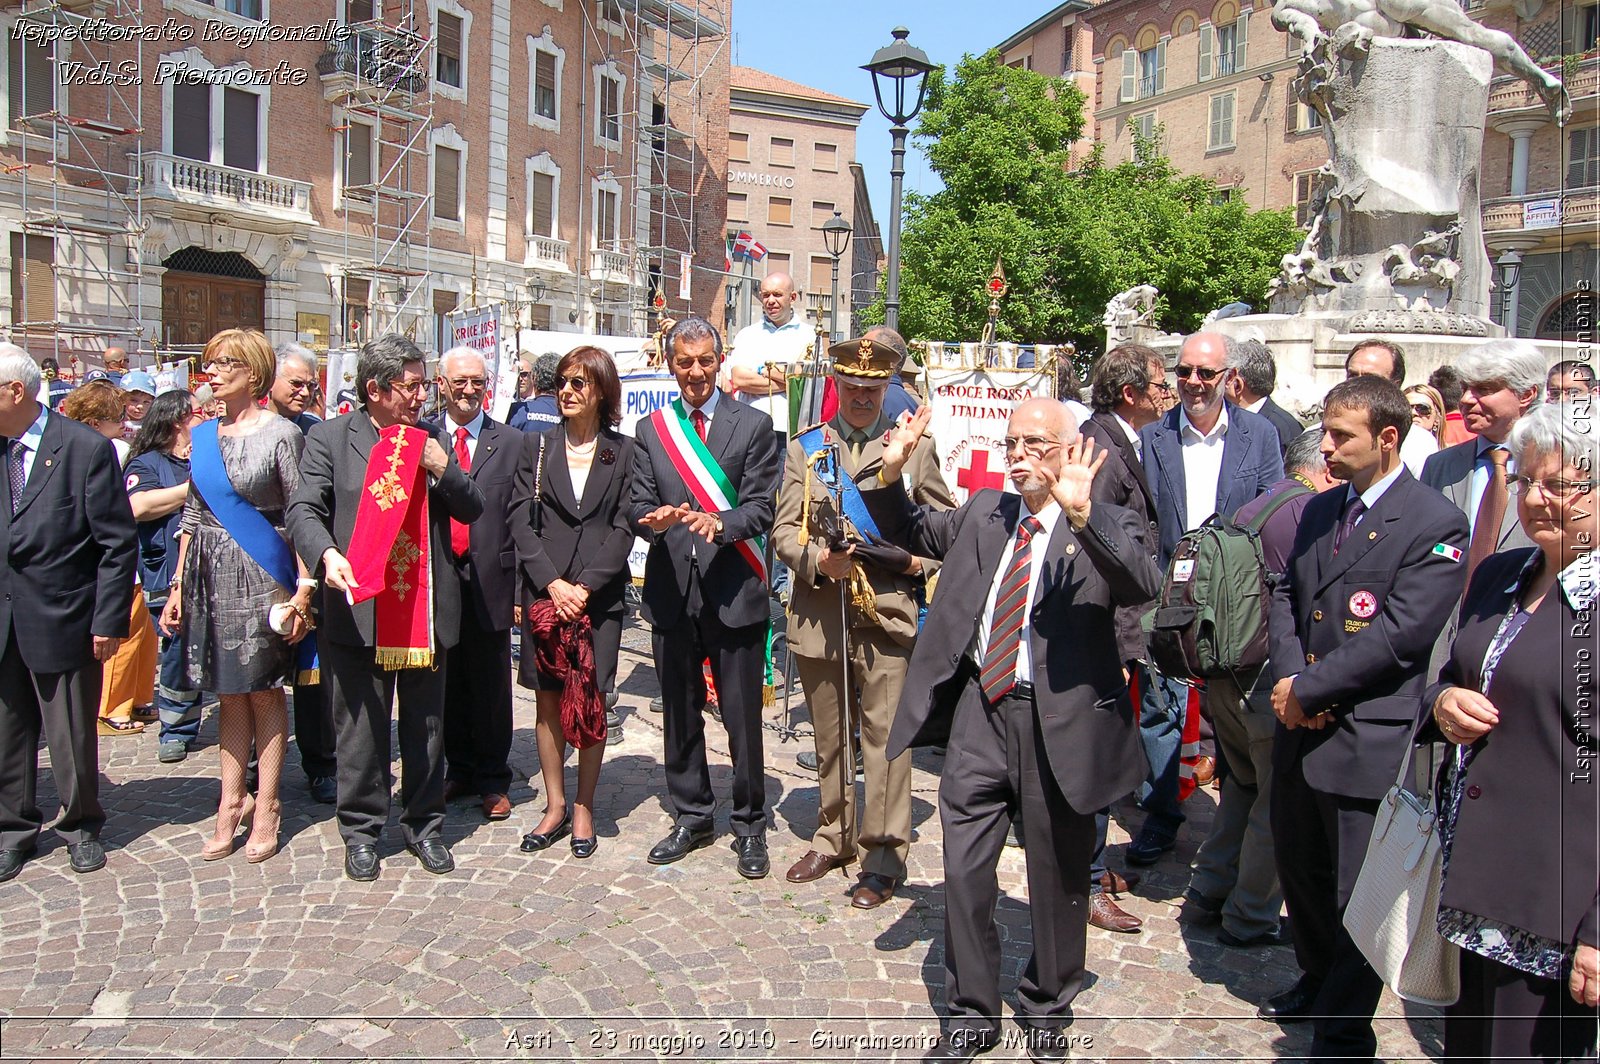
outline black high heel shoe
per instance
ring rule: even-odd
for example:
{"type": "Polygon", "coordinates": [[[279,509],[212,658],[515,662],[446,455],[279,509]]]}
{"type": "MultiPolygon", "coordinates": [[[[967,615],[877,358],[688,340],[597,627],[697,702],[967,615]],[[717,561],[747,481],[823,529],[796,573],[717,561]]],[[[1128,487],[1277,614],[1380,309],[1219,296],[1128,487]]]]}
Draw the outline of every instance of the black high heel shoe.
{"type": "Polygon", "coordinates": [[[570,848],[574,857],[580,859],[588,859],[596,852],[598,845],[597,836],[581,837],[573,835],[570,841],[570,848]]]}
{"type": "Polygon", "coordinates": [[[558,824],[549,833],[530,832],[522,836],[520,851],[527,853],[537,852],[548,848],[556,842],[571,832],[571,814],[570,809],[558,824]]]}

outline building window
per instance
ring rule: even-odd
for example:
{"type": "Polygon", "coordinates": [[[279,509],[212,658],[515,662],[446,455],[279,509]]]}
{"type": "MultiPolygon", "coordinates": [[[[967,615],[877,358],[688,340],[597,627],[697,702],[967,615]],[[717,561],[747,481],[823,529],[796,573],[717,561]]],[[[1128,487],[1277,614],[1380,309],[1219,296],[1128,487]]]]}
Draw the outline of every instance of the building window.
{"type": "Polygon", "coordinates": [[[619,148],[622,136],[621,123],[623,84],[621,76],[603,68],[597,68],[596,86],[598,102],[595,120],[595,136],[602,144],[619,148]]]}
{"type": "Polygon", "coordinates": [[[1564,5],[1562,32],[1563,53],[1571,55],[1583,54],[1595,47],[1600,36],[1600,4],[1564,5]]]}
{"type": "Polygon", "coordinates": [[[1245,69],[1248,34],[1248,13],[1242,13],[1235,21],[1216,26],[1204,23],[1199,29],[1198,80],[1203,81],[1230,75],[1245,69]]]}
{"type": "Polygon", "coordinates": [[[354,186],[365,186],[373,183],[373,143],[375,135],[374,127],[370,124],[347,118],[345,127],[340,139],[342,186],[347,190],[354,186]]]}
{"type": "Polygon", "coordinates": [[[1062,59],[1062,72],[1063,76],[1073,74],[1073,45],[1074,25],[1068,25],[1063,28],[1062,59]]]}
{"type": "Polygon", "coordinates": [[[1028,54],[1006,62],[1006,66],[1016,69],[1025,70],[1032,70],[1031,54],[1028,54]]]}
{"type": "Polygon", "coordinates": [[[168,83],[171,95],[168,116],[171,151],[173,155],[250,172],[262,172],[264,168],[263,94],[229,86],[218,86],[196,81],[174,79],[168,83]]]}
{"type": "Polygon", "coordinates": [[[727,221],[731,223],[749,223],[748,195],[743,193],[729,193],[727,207],[727,221]]]}
{"type": "Polygon", "coordinates": [[[557,93],[556,58],[553,54],[543,51],[535,51],[533,107],[536,116],[552,120],[556,119],[558,113],[557,104],[557,93]]]}
{"type": "Polygon", "coordinates": [[[816,143],[813,148],[813,170],[832,173],[838,172],[838,147],[834,144],[816,143]]]}
{"type": "Polygon", "coordinates": [[[1319,112],[1307,105],[1291,98],[1290,102],[1290,132],[1310,132],[1322,129],[1322,118],[1319,112]]]}
{"type": "Polygon", "coordinates": [[[791,274],[791,254],[787,252],[769,252],[766,261],[766,273],[780,273],[791,274]]]}
{"type": "Polygon", "coordinates": [[[258,21],[262,20],[262,0],[200,0],[221,11],[258,21]]]}
{"type": "Polygon", "coordinates": [[[1235,92],[1229,92],[1213,95],[1210,99],[1207,151],[1234,148],[1235,92]]]}
{"type": "Polygon", "coordinates": [[[232,168],[254,172],[260,171],[259,140],[259,97],[253,93],[226,86],[223,90],[223,164],[232,168]]]}
{"type": "Polygon", "coordinates": [[[768,203],[768,216],[767,220],[769,225],[791,226],[793,222],[792,214],[793,210],[793,202],[791,198],[785,197],[770,197],[768,203]]]}
{"type": "Polygon", "coordinates": [[[1131,138],[1130,160],[1143,164],[1151,162],[1162,154],[1160,139],[1161,130],[1157,123],[1155,110],[1132,116],[1128,121],[1131,138]]]}
{"type": "Polygon", "coordinates": [[[619,232],[619,218],[620,194],[618,189],[601,187],[596,189],[595,205],[596,209],[594,227],[596,250],[616,251],[620,250],[619,232]]]}
{"type": "Polygon", "coordinates": [[[831,296],[831,287],[833,259],[826,255],[812,255],[810,261],[809,290],[819,296],[831,296]]]}
{"type": "Polygon", "coordinates": [[[528,120],[530,125],[553,132],[560,132],[561,85],[564,69],[564,50],[557,46],[547,25],[541,37],[526,37],[528,55],[529,85],[528,120]]]}
{"type": "Polygon", "coordinates": [[[1568,164],[1565,184],[1568,189],[1588,188],[1600,185],[1600,127],[1571,130],[1569,138],[1568,164]]]}
{"type": "Polygon", "coordinates": [[[34,234],[12,233],[10,237],[12,321],[14,327],[22,322],[41,323],[52,321],[55,317],[54,238],[34,234]]]}
{"type": "Polygon", "coordinates": [[[375,0],[346,0],[345,23],[353,23],[371,21],[377,16],[375,0]]]}
{"type": "Polygon", "coordinates": [[[554,238],[557,234],[555,228],[556,217],[557,175],[532,170],[529,175],[528,214],[527,224],[530,235],[554,238]]]}
{"type": "Polygon", "coordinates": [[[434,151],[433,217],[439,221],[460,222],[463,215],[461,200],[461,172],[464,156],[463,150],[436,144],[434,151]]]}
{"type": "Polygon", "coordinates": [[[775,166],[793,167],[795,142],[792,138],[773,137],[770,142],[769,155],[769,163],[775,166]]]}
{"type": "Polygon", "coordinates": [[[173,82],[171,121],[172,135],[171,148],[173,155],[205,162],[211,162],[211,87],[205,84],[187,81],[173,82]]]}
{"type": "Polygon", "coordinates": [[[432,304],[435,317],[435,346],[437,351],[446,351],[452,346],[449,316],[459,307],[461,298],[457,292],[440,289],[435,289],[432,294],[432,304]]]}
{"type": "Polygon", "coordinates": [[[1317,171],[1307,171],[1295,175],[1294,184],[1294,206],[1297,225],[1303,228],[1309,228],[1313,216],[1312,201],[1317,178],[1317,171]]]}
{"type": "Polygon", "coordinates": [[[728,136],[729,162],[750,163],[749,134],[730,132],[728,136]]]}
{"type": "Polygon", "coordinates": [[[831,219],[836,207],[833,202],[813,201],[811,207],[811,228],[818,228],[831,219]]]}
{"type": "Polygon", "coordinates": [[[54,59],[54,42],[18,38],[14,25],[7,35],[8,47],[9,128],[19,128],[22,118],[47,113],[53,109],[54,59]]]}
{"type": "Polygon", "coordinates": [[[1210,195],[1210,201],[1213,206],[1222,206],[1237,198],[1238,190],[1232,186],[1225,188],[1218,188],[1210,195]]]}
{"type": "Polygon", "coordinates": [[[459,89],[464,87],[463,72],[463,20],[456,15],[442,11],[438,12],[438,26],[436,68],[436,76],[439,83],[459,89]]]}
{"type": "Polygon", "coordinates": [[[1142,50],[1126,49],[1122,52],[1122,74],[1120,100],[1124,102],[1147,98],[1162,93],[1165,87],[1165,61],[1166,41],[1158,41],[1154,46],[1142,50]]]}

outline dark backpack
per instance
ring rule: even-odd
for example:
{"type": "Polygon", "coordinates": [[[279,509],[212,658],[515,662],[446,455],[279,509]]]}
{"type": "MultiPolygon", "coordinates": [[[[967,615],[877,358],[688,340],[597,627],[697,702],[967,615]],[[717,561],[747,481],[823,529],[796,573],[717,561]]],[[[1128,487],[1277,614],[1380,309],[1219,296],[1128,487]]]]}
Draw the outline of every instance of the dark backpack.
{"type": "Polygon", "coordinates": [[[1273,499],[1244,526],[1218,513],[1181,538],[1170,560],[1156,607],[1142,618],[1153,663],[1162,674],[1175,677],[1237,676],[1263,666],[1268,657],[1268,621],[1271,605],[1272,576],[1264,562],[1259,533],[1270,517],[1291,500],[1312,492],[1298,483],[1273,499]]]}

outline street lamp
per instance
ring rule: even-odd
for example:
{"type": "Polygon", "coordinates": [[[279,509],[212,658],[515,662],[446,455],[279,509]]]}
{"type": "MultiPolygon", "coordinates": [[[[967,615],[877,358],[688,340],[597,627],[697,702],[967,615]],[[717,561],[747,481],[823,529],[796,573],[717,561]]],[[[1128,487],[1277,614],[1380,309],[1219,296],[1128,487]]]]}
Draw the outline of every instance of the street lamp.
{"type": "Polygon", "coordinates": [[[1517,333],[1519,310],[1519,294],[1518,287],[1523,256],[1514,248],[1510,248],[1501,254],[1496,261],[1496,265],[1503,294],[1503,324],[1509,336],[1515,337],[1517,333]]]}
{"type": "Polygon", "coordinates": [[[898,332],[899,286],[899,250],[901,223],[902,184],[908,124],[920,111],[924,103],[928,75],[936,69],[925,53],[907,42],[909,31],[904,27],[892,29],[893,43],[877,51],[870,62],[862,67],[872,75],[875,98],[879,110],[891,123],[891,211],[887,255],[885,326],[898,332]],[[892,106],[885,103],[886,82],[892,98],[892,106]]]}
{"type": "Polygon", "coordinates": [[[830,340],[835,343],[842,338],[838,325],[839,321],[839,276],[840,260],[845,252],[852,234],[852,228],[849,222],[843,219],[839,211],[835,210],[832,217],[821,226],[825,246],[832,258],[830,320],[830,340]]]}

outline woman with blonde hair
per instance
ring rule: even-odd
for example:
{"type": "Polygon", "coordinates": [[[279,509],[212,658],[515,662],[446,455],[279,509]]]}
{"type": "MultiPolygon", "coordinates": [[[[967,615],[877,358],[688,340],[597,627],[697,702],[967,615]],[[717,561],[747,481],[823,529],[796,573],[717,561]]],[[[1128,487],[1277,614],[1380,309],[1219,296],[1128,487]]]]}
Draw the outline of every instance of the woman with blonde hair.
{"type": "Polygon", "coordinates": [[[284,511],[298,484],[303,435],[297,427],[258,405],[276,379],[276,357],[264,334],[254,330],[228,329],[214,335],[201,359],[224,415],[191,428],[190,487],[182,518],[176,579],[161,619],[163,631],[182,633],[185,687],[218,693],[222,788],[214,834],[200,852],[205,861],[230,856],[237,834],[250,809],[244,776],[253,740],[259,759],[258,798],[245,856],[253,864],[276,854],[280,822],[279,779],[286,746],[287,714],[282,684],[293,678],[296,662],[293,646],[309,633],[311,598],[315,585],[295,558],[284,529],[284,511]]]}
{"type": "Polygon", "coordinates": [[[1413,426],[1427,431],[1443,446],[1441,436],[1445,423],[1445,412],[1444,401],[1438,390],[1429,385],[1424,384],[1410,386],[1405,391],[1405,397],[1412,410],[1413,416],[1413,426]]]}
{"type": "MultiPolygon", "coordinates": [[[[141,593],[135,593],[130,618],[129,636],[104,664],[100,707],[97,719],[97,733],[102,736],[138,735],[144,731],[144,720],[154,719],[155,677],[159,655],[159,644],[141,593]]],[[[127,393],[106,380],[97,380],[73,390],[61,401],[61,413],[92,428],[111,441],[121,466],[129,459],[129,445],[122,440],[127,393]]]]}

